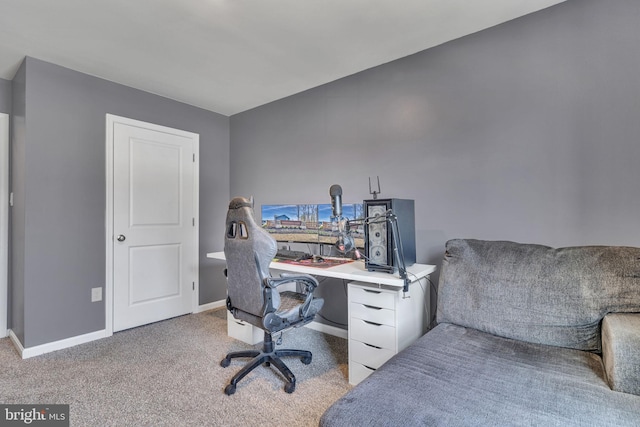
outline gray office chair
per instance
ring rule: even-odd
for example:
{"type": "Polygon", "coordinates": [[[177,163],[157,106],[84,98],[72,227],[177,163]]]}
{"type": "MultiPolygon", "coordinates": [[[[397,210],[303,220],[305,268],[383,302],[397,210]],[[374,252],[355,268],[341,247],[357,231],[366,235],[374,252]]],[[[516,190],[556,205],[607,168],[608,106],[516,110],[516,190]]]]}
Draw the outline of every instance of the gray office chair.
{"type": "Polygon", "coordinates": [[[284,390],[291,394],[295,389],[295,376],[280,358],[286,356],[298,356],[304,364],[309,364],[313,358],[310,351],[286,349],[275,350],[272,334],[289,328],[302,326],[310,322],[323,305],[323,299],[314,298],[313,291],[319,284],[313,276],[282,274],[280,278],[271,278],[268,267],[277,251],[277,242],[254,221],[252,203],[245,198],[237,197],[230,202],[226,220],[225,244],[224,249],[227,266],[226,274],[228,287],[227,308],[235,318],[247,322],[264,330],[264,342],[262,351],[252,350],[229,353],[220,363],[223,368],[229,366],[232,358],[245,357],[253,358],[233,377],[225,389],[227,396],[235,393],[237,383],[251,371],[262,364],[275,366],[287,380],[284,390]],[[277,287],[295,282],[298,292],[288,291],[280,292],[277,287]]]}

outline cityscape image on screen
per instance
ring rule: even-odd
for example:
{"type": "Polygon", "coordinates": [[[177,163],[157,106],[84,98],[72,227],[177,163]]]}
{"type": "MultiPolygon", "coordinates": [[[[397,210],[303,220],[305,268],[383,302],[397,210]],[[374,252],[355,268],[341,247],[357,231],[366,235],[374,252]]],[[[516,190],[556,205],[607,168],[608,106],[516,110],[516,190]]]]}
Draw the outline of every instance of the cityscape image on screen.
{"type": "MultiPolygon", "coordinates": [[[[261,206],[261,215],[262,227],[272,235],[278,242],[303,243],[311,243],[334,244],[339,236],[337,223],[332,216],[332,204],[269,204],[261,206]]],[[[363,218],[363,204],[342,204],[342,217],[348,220],[354,220],[363,218]]],[[[354,239],[356,247],[364,248],[364,232],[362,224],[350,228],[349,233],[354,239]]]]}

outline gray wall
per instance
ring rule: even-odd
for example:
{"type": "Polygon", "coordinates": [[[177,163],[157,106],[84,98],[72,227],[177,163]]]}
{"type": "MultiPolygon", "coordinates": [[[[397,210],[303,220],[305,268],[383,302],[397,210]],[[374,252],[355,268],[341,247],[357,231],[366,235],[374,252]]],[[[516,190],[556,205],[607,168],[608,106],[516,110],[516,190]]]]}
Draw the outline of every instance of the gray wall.
{"type": "MultiPolygon", "coordinates": [[[[24,315],[25,311],[24,294],[24,275],[25,249],[24,232],[15,233],[19,230],[24,230],[25,224],[25,210],[24,197],[16,197],[10,212],[10,257],[9,272],[10,276],[9,285],[9,320],[8,325],[20,341],[24,344],[24,315]]],[[[25,148],[26,80],[26,66],[24,62],[19,68],[12,81],[12,114],[10,122],[11,141],[10,146],[10,166],[11,170],[10,187],[14,194],[25,194],[25,148]]]]}
{"type": "MultiPolygon", "coordinates": [[[[640,28],[640,2],[633,0],[570,0],[554,7],[231,117],[231,195],[254,195],[257,209],[262,203],[329,203],[328,189],[334,182],[342,185],[345,203],[368,199],[368,177],[380,176],[383,197],[413,198],[416,202],[417,261],[440,265],[445,240],[458,237],[509,240],[559,246],[591,244],[640,245],[640,167],[640,28]]],[[[327,308],[327,317],[346,323],[344,302],[327,308]]],[[[325,291],[340,296],[343,292],[339,285],[325,291]]]]}
{"type": "MultiPolygon", "coordinates": [[[[4,79],[0,79],[0,113],[11,114],[12,90],[12,82],[4,79]]],[[[10,322],[11,316],[11,311],[9,307],[7,320],[10,322]]],[[[0,172],[0,173],[4,173],[4,171],[0,172]]],[[[6,300],[8,301],[9,296],[6,300]]]]}
{"type": "Polygon", "coordinates": [[[8,114],[11,113],[11,104],[12,82],[8,80],[2,79],[0,77],[0,113],[4,113],[8,114]]]}
{"type": "Polygon", "coordinates": [[[22,139],[14,137],[14,150],[19,153],[19,147],[23,145],[24,157],[13,155],[14,176],[24,180],[21,187],[14,177],[14,191],[18,207],[14,209],[13,227],[14,249],[22,252],[24,262],[22,266],[13,256],[13,329],[23,324],[22,342],[26,348],[45,343],[104,329],[105,323],[104,302],[90,303],[90,288],[105,285],[105,115],[109,113],[194,132],[200,134],[200,230],[201,262],[200,287],[201,303],[223,299],[225,294],[224,281],[218,267],[205,258],[205,252],[222,249],[221,238],[229,193],[229,125],[227,117],[31,58],[26,58],[24,82],[14,79],[14,116],[18,116],[22,104],[26,105],[26,133],[22,139]],[[25,84],[25,101],[20,94],[19,84],[25,84]],[[15,220],[17,211],[24,216],[24,221],[15,220]],[[17,298],[24,292],[24,304],[17,298]]]}

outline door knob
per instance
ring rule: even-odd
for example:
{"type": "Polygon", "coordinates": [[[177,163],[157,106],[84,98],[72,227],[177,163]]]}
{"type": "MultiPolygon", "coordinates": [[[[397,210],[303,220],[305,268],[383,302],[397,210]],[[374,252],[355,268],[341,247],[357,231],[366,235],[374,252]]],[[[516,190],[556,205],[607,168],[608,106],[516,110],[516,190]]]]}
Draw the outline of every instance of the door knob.
{"type": "Polygon", "coordinates": [[[121,234],[122,235],[119,235],[117,236],[117,240],[120,242],[122,242],[126,240],[126,237],[125,236],[121,234]]]}

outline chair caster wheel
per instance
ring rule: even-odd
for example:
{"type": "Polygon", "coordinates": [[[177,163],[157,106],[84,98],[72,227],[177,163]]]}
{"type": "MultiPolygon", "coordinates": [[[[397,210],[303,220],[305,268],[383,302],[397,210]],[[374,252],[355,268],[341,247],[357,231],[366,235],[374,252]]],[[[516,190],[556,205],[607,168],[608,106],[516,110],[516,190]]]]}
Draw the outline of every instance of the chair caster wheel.
{"type": "Polygon", "coordinates": [[[301,360],[303,364],[307,365],[311,363],[312,359],[312,357],[308,356],[310,357],[302,357],[301,360]]]}
{"type": "Polygon", "coordinates": [[[236,389],[236,386],[232,384],[230,384],[226,386],[224,391],[226,395],[230,395],[229,396],[235,393],[236,389]]]}
{"type": "Polygon", "coordinates": [[[294,392],[295,388],[295,383],[287,383],[284,388],[284,390],[285,392],[290,394],[294,392]]]}
{"type": "Polygon", "coordinates": [[[226,358],[220,362],[220,366],[224,368],[228,367],[230,364],[230,359],[226,358]]]}

